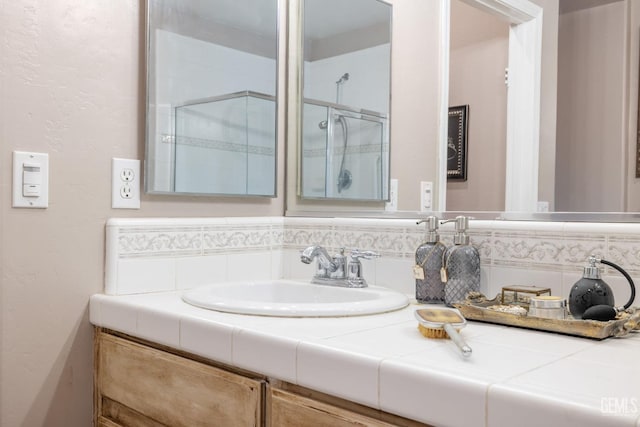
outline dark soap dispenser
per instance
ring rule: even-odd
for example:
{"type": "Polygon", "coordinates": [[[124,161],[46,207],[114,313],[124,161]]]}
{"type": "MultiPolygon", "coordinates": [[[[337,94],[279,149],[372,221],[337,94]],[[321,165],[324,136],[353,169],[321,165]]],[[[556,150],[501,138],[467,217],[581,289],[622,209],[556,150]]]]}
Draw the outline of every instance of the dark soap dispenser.
{"type": "Polygon", "coordinates": [[[575,283],[571,289],[569,296],[569,310],[573,317],[577,319],[606,321],[614,319],[618,314],[630,307],[635,298],[635,285],[632,279],[627,272],[615,263],[602,259],[598,259],[592,255],[588,259],[588,265],[583,268],[583,277],[575,283]],[[629,284],[631,293],[628,301],[623,307],[615,307],[615,301],[613,292],[609,285],[602,280],[599,269],[596,265],[597,262],[610,266],[619,271],[627,280],[629,284]]]}
{"type": "Polygon", "coordinates": [[[573,286],[570,292],[569,299],[569,310],[574,318],[581,319],[585,311],[591,306],[605,304],[603,305],[614,306],[614,298],[613,293],[609,285],[601,279],[600,271],[596,264],[596,258],[592,256],[588,258],[588,263],[583,270],[583,276],[573,286]]]}
{"type": "Polygon", "coordinates": [[[417,224],[426,223],[427,232],[425,242],[418,247],[415,253],[415,258],[414,275],[416,282],[416,301],[423,303],[444,303],[444,284],[441,279],[441,272],[443,255],[446,250],[446,246],[440,242],[440,238],[437,230],[439,223],[438,217],[430,216],[423,220],[417,222],[417,224]]]}

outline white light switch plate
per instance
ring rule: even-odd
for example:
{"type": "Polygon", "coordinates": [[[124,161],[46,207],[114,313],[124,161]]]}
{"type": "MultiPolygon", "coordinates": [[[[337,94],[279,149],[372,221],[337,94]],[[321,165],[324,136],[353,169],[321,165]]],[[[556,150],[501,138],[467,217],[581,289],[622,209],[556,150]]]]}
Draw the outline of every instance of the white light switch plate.
{"type": "Polygon", "coordinates": [[[131,159],[112,158],[112,208],[125,209],[140,209],[140,160],[131,159]]]}
{"type": "Polygon", "coordinates": [[[398,199],[398,179],[390,179],[389,190],[389,201],[385,205],[385,211],[392,212],[397,211],[398,199]]]}
{"type": "Polygon", "coordinates": [[[432,206],[433,194],[433,182],[428,182],[422,181],[420,184],[420,194],[421,212],[429,212],[433,210],[432,206]]]}
{"type": "Polygon", "coordinates": [[[42,153],[15,151],[13,153],[13,189],[12,206],[23,208],[48,208],[49,169],[49,157],[47,153],[42,153]],[[39,188],[32,194],[39,194],[30,196],[25,194],[25,178],[28,177],[27,181],[38,182],[39,188]],[[36,169],[38,172],[31,172],[36,169]],[[35,181],[33,173],[35,173],[35,181]]]}

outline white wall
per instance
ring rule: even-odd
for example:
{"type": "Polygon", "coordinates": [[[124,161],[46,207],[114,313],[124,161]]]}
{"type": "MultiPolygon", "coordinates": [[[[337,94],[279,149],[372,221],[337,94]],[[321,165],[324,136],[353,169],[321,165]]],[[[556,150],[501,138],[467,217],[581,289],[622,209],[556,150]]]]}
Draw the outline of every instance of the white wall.
{"type": "Polygon", "coordinates": [[[304,91],[305,97],[336,103],[336,83],[344,73],[349,73],[349,79],[341,85],[341,104],[360,109],[365,109],[387,114],[389,109],[390,55],[390,44],[385,44],[315,61],[305,61],[304,91]]]}

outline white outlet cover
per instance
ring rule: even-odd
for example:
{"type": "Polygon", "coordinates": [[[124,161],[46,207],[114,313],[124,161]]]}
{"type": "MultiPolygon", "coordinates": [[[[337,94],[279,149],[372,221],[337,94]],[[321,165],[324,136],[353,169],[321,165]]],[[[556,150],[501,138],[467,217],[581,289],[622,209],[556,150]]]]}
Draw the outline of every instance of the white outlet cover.
{"type": "Polygon", "coordinates": [[[140,209],[140,160],[132,159],[112,158],[112,208],[117,209],[140,209]],[[127,191],[122,190],[126,185],[127,191]],[[131,197],[124,197],[126,195],[131,197]]]}

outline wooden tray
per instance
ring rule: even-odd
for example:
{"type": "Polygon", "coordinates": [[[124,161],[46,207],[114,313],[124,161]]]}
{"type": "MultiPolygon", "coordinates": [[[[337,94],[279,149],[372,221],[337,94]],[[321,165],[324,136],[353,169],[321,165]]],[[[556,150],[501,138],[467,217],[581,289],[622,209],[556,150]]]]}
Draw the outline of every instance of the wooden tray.
{"type": "Polygon", "coordinates": [[[558,319],[550,319],[523,315],[519,315],[487,309],[487,307],[494,305],[501,305],[501,294],[491,300],[486,300],[484,296],[466,300],[465,302],[453,304],[462,314],[466,319],[484,322],[524,328],[601,340],[609,337],[626,335],[632,329],[637,328],[637,323],[640,316],[640,309],[632,313],[624,313],[622,318],[605,322],[592,320],[558,319]],[[626,323],[631,320],[636,323],[631,325],[626,323]]]}

